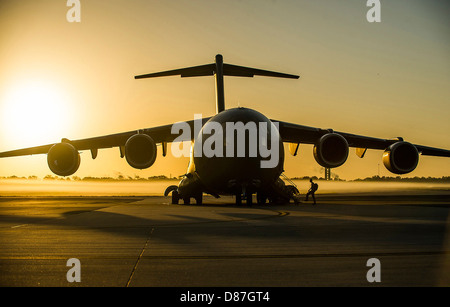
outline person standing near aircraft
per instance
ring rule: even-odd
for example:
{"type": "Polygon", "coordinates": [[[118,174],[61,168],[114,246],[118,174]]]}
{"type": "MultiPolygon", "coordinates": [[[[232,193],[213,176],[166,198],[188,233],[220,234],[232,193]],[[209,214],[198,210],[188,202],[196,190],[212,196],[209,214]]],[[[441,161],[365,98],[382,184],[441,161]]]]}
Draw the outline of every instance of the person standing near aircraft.
{"type": "Polygon", "coordinates": [[[308,201],[308,197],[311,195],[313,199],[314,203],[312,204],[316,205],[315,192],[316,192],[318,188],[318,184],[313,182],[313,181],[312,177],[310,180],[311,186],[306,195],[306,197],[305,201],[308,201]]]}

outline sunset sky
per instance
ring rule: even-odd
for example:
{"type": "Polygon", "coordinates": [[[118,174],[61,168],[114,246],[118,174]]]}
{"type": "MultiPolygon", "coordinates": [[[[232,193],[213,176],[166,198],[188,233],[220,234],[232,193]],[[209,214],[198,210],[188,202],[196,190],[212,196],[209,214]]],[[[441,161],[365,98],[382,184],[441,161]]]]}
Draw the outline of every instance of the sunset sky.
{"type": "MultiPolygon", "coordinates": [[[[135,80],[134,75],[212,63],[216,54],[222,54],[226,63],[301,75],[299,80],[260,77],[250,78],[225,77],[225,103],[227,108],[241,106],[255,109],[270,118],[305,125],[382,138],[403,137],[411,143],[450,149],[450,3],[443,1],[393,0],[381,1],[381,23],[369,23],[366,18],[367,8],[365,0],[332,1],[296,1],[237,0],[217,1],[81,0],[81,22],[68,23],[66,0],[1,0],[0,8],[0,152],[16,149],[59,142],[61,138],[78,139],[104,135],[190,120],[197,114],[212,116],[215,112],[214,77],[189,78],[169,77],[153,79],[135,80]]],[[[77,176],[116,176],[120,174],[145,177],[163,174],[175,176],[186,173],[188,158],[161,157],[161,150],[154,165],[146,170],[134,169],[121,159],[117,148],[100,150],[96,160],[92,160],[89,152],[83,152],[77,176]]],[[[364,159],[359,159],[352,148],[346,164],[331,171],[346,179],[362,178],[375,175],[391,175],[381,163],[382,151],[370,150],[364,159]]],[[[44,155],[0,159],[0,176],[51,175],[44,155]]],[[[288,176],[323,176],[322,168],[314,161],[311,145],[301,145],[299,157],[286,157],[285,169],[288,176]]],[[[450,158],[421,157],[418,168],[407,176],[450,176],[450,158]]]]}

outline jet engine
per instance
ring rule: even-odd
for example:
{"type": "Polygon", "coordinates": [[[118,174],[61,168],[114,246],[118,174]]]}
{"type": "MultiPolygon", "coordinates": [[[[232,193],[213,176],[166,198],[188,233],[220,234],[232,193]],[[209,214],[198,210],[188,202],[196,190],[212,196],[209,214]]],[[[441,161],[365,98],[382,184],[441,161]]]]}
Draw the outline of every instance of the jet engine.
{"type": "Polygon", "coordinates": [[[125,156],[128,164],[134,168],[139,169],[144,169],[148,168],[153,165],[156,159],[157,153],[156,143],[149,135],[145,134],[135,134],[128,139],[125,145],[125,156]]]}
{"type": "Polygon", "coordinates": [[[391,145],[387,148],[383,154],[383,162],[386,168],[391,172],[397,174],[405,174],[413,171],[417,166],[419,159],[419,154],[417,148],[413,145],[407,142],[400,141],[391,145]]]}
{"type": "Polygon", "coordinates": [[[59,143],[52,146],[48,152],[47,156],[47,160],[50,170],[57,175],[62,176],[69,176],[73,174],[78,170],[80,163],[80,154],[74,146],[69,143],[59,143]]]}
{"type": "Polygon", "coordinates": [[[347,141],[344,137],[339,134],[333,133],[327,133],[320,138],[316,143],[313,150],[314,157],[318,164],[324,167],[329,168],[333,168],[338,167],[345,163],[347,159],[349,151],[349,146],[347,141]]]}

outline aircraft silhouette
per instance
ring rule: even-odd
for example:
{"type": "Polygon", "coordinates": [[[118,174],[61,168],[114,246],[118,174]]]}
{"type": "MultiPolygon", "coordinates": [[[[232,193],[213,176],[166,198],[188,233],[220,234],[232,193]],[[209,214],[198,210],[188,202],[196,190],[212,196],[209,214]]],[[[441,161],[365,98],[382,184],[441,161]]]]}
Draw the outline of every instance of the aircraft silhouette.
{"type": "Polygon", "coordinates": [[[382,139],[311,127],[270,119],[254,109],[240,108],[225,109],[224,88],[223,76],[249,77],[262,76],[296,79],[300,76],[228,64],[224,63],[222,55],[218,54],[212,64],[184,68],[135,76],[138,79],[179,75],[183,77],[215,76],[216,86],[216,106],[217,114],[211,117],[194,119],[183,123],[178,123],[86,139],[74,140],[63,139],[58,143],[16,150],[0,153],[0,157],[7,157],[40,154],[47,154],[48,167],[56,174],[62,176],[70,176],[78,170],[80,163],[80,151],[90,150],[93,160],[97,157],[98,149],[119,147],[121,158],[125,157],[130,166],[139,169],[145,169],[154,164],[157,154],[157,144],[161,144],[163,157],[167,155],[167,142],[191,141],[190,160],[187,172],[178,185],[169,186],[165,192],[166,196],[172,193],[172,203],[177,204],[181,198],[187,205],[193,197],[200,205],[203,192],[218,197],[222,195],[236,195],[236,204],[241,204],[243,197],[250,205],[256,192],[258,204],[263,204],[268,200],[272,202],[284,202],[298,199],[298,191],[295,186],[285,184],[280,177],[283,173],[284,157],[283,143],[289,143],[289,152],[295,156],[300,143],[313,144],[313,153],[317,163],[326,168],[335,168],[345,163],[349,153],[349,147],[354,147],[358,156],[362,159],[368,149],[384,150],[382,161],[390,172],[397,174],[405,174],[414,170],[419,162],[419,155],[450,157],[450,151],[442,149],[412,144],[400,137],[396,139],[382,139]]]}

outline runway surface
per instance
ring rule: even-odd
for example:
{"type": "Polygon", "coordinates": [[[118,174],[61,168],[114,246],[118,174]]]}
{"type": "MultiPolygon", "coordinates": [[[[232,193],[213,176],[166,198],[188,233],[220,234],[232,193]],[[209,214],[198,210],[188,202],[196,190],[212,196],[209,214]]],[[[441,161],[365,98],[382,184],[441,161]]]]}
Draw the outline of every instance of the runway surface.
{"type": "Polygon", "coordinates": [[[449,225],[450,193],[444,191],[428,195],[319,195],[316,207],[310,202],[299,205],[236,207],[232,198],[204,198],[204,205],[171,205],[169,197],[0,197],[0,286],[104,286],[219,287],[372,286],[450,286],[450,235],[449,225]],[[371,267],[366,262],[373,257],[380,261],[381,282],[369,283],[366,276],[371,267]],[[80,262],[80,282],[68,282],[66,274],[72,267],[66,265],[69,258],[77,258],[80,262]]]}

